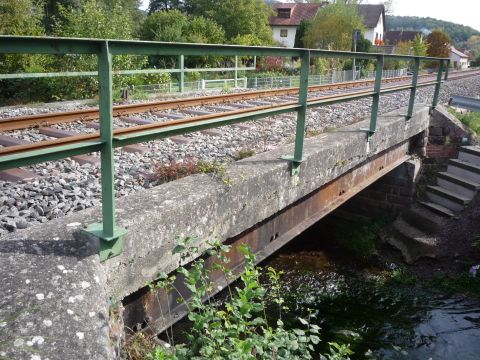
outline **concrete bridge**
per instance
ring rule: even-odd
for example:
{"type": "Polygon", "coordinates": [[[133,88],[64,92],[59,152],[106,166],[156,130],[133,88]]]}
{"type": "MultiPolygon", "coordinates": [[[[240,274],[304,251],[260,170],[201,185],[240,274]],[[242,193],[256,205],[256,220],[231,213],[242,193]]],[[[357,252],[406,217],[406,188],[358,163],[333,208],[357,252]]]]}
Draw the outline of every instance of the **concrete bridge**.
{"type": "MultiPolygon", "coordinates": [[[[406,108],[379,117],[375,136],[369,138],[363,129],[370,124],[367,120],[306,140],[300,174],[292,177],[289,163],[280,157],[292,152],[293,143],[234,163],[223,177],[201,174],[191,176],[118,199],[117,204],[118,225],[128,230],[121,255],[100,263],[98,239],[78,229],[101,219],[101,208],[92,208],[18,232],[0,241],[0,265],[2,273],[2,289],[0,328],[3,344],[0,348],[0,357],[32,359],[114,359],[115,349],[123,335],[123,326],[139,329],[146,327],[154,331],[159,331],[185,314],[185,308],[176,304],[175,295],[154,294],[145,290],[145,283],[154,279],[159,272],[171,273],[179,264],[179,258],[171,254],[178,237],[193,236],[198,238],[199,254],[206,241],[214,238],[233,245],[248,243],[260,261],[277,250],[330,212],[377,180],[408,161],[413,153],[424,150],[426,132],[430,121],[430,107],[417,104],[410,119],[405,118],[406,108]],[[165,304],[169,302],[174,309],[172,315],[162,314],[156,298],[165,304]],[[124,311],[115,310],[123,301],[124,311]]],[[[240,273],[243,257],[233,249],[231,256],[232,266],[240,273]]],[[[224,279],[214,279],[219,287],[225,286],[224,279]]],[[[389,203],[395,204],[394,196],[389,203]]]]}

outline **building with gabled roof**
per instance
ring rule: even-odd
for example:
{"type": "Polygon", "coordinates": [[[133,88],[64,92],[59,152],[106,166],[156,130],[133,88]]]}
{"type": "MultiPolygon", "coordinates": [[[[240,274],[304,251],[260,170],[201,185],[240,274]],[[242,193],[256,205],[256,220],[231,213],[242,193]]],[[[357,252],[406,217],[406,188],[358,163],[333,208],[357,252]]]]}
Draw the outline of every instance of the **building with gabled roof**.
{"type": "Polygon", "coordinates": [[[273,39],[284,46],[289,48],[293,48],[295,43],[295,38],[296,32],[302,21],[307,20],[313,20],[316,16],[319,10],[325,4],[321,3],[274,3],[272,7],[275,13],[275,15],[271,17],[269,22],[273,32],[273,39]]]}
{"type": "Polygon", "coordinates": [[[449,59],[450,58],[452,66],[457,69],[466,69],[470,66],[469,56],[463,53],[458,50],[453,46],[451,46],[449,59]]]}
{"type": "MultiPolygon", "coordinates": [[[[302,21],[315,19],[318,12],[323,6],[328,6],[328,1],[318,3],[274,3],[272,7],[275,14],[269,18],[269,23],[273,32],[273,39],[282,45],[289,48],[293,48],[295,44],[295,39],[296,33],[302,21]]],[[[363,19],[366,29],[364,37],[374,44],[379,41],[383,43],[385,28],[385,10],[384,5],[377,5],[361,4],[357,6],[357,11],[363,19]]]]}

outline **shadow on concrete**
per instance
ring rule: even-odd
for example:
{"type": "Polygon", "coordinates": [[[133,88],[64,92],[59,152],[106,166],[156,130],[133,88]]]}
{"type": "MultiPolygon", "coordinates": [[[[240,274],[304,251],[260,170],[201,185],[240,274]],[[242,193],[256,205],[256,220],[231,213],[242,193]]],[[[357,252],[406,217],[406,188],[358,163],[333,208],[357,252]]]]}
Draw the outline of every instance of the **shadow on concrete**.
{"type": "Polygon", "coordinates": [[[0,241],[0,254],[23,254],[43,256],[52,255],[58,257],[74,257],[81,260],[95,254],[98,254],[98,247],[90,243],[80,240],[43,240],[24,239],[20,240],[4,240],[0,241]]]}

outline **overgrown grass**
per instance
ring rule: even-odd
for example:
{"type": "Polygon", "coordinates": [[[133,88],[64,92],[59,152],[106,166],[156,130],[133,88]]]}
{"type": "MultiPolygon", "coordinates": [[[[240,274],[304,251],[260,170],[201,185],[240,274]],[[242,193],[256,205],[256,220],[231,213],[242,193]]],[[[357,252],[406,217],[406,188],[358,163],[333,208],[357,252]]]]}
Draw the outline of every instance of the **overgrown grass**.
{"type": "Polygon", "coordinates": [[[180,160],[175,160],[164,163],[158,163],[155,165],[153,174],[149,175],[149,179],[163,183],[173,181],[194,174],[200,173],[213,174],[219,178],[225,185],[231,185],[231,180],[228,175],[226,165],[218,161],[211,161],[199,160],[195,158],[187,158],[180,160]]]}
{"type": "Polygon", "coordinates": [[[252,156],[255,155],[255,151],[251,149],[241,149],[235,154],[234,159],[236,161],[244,159],[252,156]]]}
{"type": "Polygon", "coordinates": [[[458,112],[453,109],[449,109],[449,112],[453,114],[456,117],[463,123],[471,129],[478,135],[480,135],[480,113],[476,112],[468,112],[464,114],[458,112]]]}

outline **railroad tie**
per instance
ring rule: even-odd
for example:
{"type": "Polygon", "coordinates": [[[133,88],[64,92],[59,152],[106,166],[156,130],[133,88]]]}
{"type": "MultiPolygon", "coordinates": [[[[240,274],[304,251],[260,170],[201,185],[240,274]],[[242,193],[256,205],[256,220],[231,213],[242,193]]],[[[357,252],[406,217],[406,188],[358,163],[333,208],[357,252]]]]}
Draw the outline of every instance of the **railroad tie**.
{"type": "MultiPolygon", "coordinates": [[[[58,138],[62,138],[77,135],[76,133],[55,128],[47,127],[39,127],[39,133],[52,137],[58,138]]],[[[98,165],[100,162],[100,158],[93,156],[82,155],[78,156],[74,156],[71,158],[81,164],[89,163],[93,165],[98,165]]],[[[128,153],[145,153],[149,151],[148,147],[143,146],[139,145],[128,145],[122,148],[122,150],[128,153]]]]}
{"type": "MultiPolygon", "coordinates": [[[[0,180],[12,182],[27,181],[40,176],[35,173],[25,169],[17,168],[5,170],[0,172],[0,180]]],[[[0,145],[7,147],[11,146],[20,145],[28,143],[28,141],[11,137],[4,135],[0,134],[0,145]]]]}
{"type": "MultiPolygon", "coordinates": [[[[63,138],[76,135],[75,133],[60,129],[48,127],[40,127],[38,130],[40,134],[56,138],[63,138]]],[[[96,156],[86,155],[77,155],[70,158],[75,161],[81,165],[88,164],[94,166],[98,166],[100,163],[100,158],[96,156]]]]}
{"type": "Polygon", "coordinates": [[[200,116],[204,115],[208,115],[213,114],[213,112],[202,110],[184,109],[183,109],[180,111],[186,114],[200,116]]]}
{"type": "Polygon", "coordinates": [[[184,136],[178,135],[180,136],[173,136],[168,138],[168,139],[177,144],[181,145],[190,143],[192,140],[193,139],[184,136]]]}
{"type": "Polygon", "coordinates": [[[123,116],[118,118],[120,119],[120,120],[127,123],[138,125],[143,125],[152,124],[154,121],[146,119],[135,117],[127,117],[123,116]]]}
{"type": "Polygon", "coordinates": [[[175,120],[182,119],[186,118],[184,117],[186,116],[179,114],[165,113],[159,112],[152,112],[152,115],[163,118],[175,120]]]}

